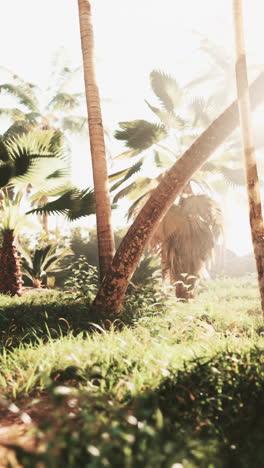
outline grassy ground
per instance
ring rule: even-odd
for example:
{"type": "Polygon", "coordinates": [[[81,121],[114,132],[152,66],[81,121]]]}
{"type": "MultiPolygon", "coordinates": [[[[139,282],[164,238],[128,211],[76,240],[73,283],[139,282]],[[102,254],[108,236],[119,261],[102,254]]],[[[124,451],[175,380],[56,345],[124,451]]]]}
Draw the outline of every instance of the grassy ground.
{"type": "MultiPolygon", "coordinates": [[[[21,464],[26,467],[105,467],[169,467],[180,468],[205,467],[218,468],[262,466],[264,454],[264,423],[261,417],[264,410],[264,348],[263,344],[264,324],[260,313],[256,279],[252,276],[235,280],[225,279],[207,283],[201,286],[198,298],[188,304],[175,303],[174,299],[166,302],[146,300],[146,294],[138,295],[127,304],[128,313],[108,330],[104,331],[98,318],[91,316],[85,299],[74,301],[57,292],[17,299],[0,297],[0,330],[2,350],[0,358],[0,413],[3,425],[23,426],[23,448],[19,437],[9,438],[21,464]],[[31,430],[28,436],[24,434],[27,429],[31,430]]],[[[5,432],[0,430],[0,442],[6,442],[5,432]]]]}

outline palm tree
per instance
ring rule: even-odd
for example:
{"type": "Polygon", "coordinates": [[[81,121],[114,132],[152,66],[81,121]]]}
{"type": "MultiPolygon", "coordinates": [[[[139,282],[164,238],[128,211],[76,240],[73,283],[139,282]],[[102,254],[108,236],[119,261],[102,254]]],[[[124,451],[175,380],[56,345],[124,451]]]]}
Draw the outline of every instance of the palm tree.
{"type": "MultiPolygon", "coordinates": [[[[176,198],[182,191],[185,186],[196,171],[200,169],[209,157],[218,147],[232,132],[238,126],[238,110],[237,101],[235,101],[216,119],[207,128],[191,145],[183,154],[181,157],[163,177],[160,183],[140,212],[132,226],[131,226],[117,251],[110,269],[103,281],[100,289],[95,299],[93,306],[96,311],[112,314],[120,311],[126,290],[130,279],[153,232],[176,198]]],[[[256,108],[263,99],[262,93],[262,89],[264,82],[264,72],[255,81],[251,88],[251,99],[252,107],[256,108]]]]}
{"type": "Polygon", "coordinates": [[[34,128],[46,130],[51,129],[58,129],[61,131],[81,131],[86,125],[86,118],[80,114],[84,97],[83,93],[73,93],[69,92],[70,84],[74,76],[80,73],[80,68],[73,70],[66,66],[64,66],[58,70],[54,70],[51,77],[51,82],[46,89],[42,90],[35,85],[25,81],[15,74],[10,72],[10,82],[0,84],[0,94],[10,96],[14,99],[16,107],[11,108],[7,107],[0,108],[0,116],[8,117],[12,124],[6,132],[6,137],[28,132],[34,128]],[[77,115],[72,113],[78,111],[77,115]]]}
{"type": "Polygon", "coordinates": [[[92,161],[94,185],[96,208],[96,215],[100,272],[101,280],[110,267],[114,254],[114,239],[111,220],[111,206],[109,194],[106,156],[99,93],[96,82],[94,60],[94,56],[93,31],[91,13],[91,6],[89,0],[78,0],[79,11],[80,29],[84,70],[84,78],[86,94],[91,153],[92,161]]]}
{"type": "MultiPolygon", "coordinates": [[[[176,203],[171,206],[154,231],[149,242],[153,250],[160,255],[161,260],[162,276],[164,287],[168,276],[171,284],[175,286],[175,291],[176,297],[185,300],[194,296],[194,290],[202,271],[211,259],[216,241],[221,233],[223,224],[222,213],[217,203],[206,195],[194,195],[188,185],[188,190],[185,188],[176,203]]],[[[152,190],[147,192],[133,203],[129,210],[129,217],[135,217],[139,212],[151,195],[152,190]]]]}
{"type": "Polygon", "coordinates": [[[249,209],[249,215],[251,230],[251,234],[257,268],[259,288],[261,300],[262,313],[264,314],[264,231],[260,191],[254,144],[253,140],[250,109],[250,100],[248,86],[246,56],[244,40],[242,10],[241,0],[233,0],[233,12],[235,36],[236,56],[236,71],[237,93],[240,121],[241,132],[244,154],[244,159],[246,174],[249,209]]]}
{"type": "Polygon", "coordinates": [[[34,132],[7,140],[0,139],[0,192],[1,198],[0,223],[3,242],[1,253],[0,274],[0,292],[13,294],[20,293],[21,281],[19,264],[14,243],[22,225],[29,222],[28,216],[20,216],[22,201],[29,197],[26,189],[30,183],[31,189],[38,188],[31,196],[37,198],[41,195],[52,195],[56,193],[59,198],[53,202],[58,204],[74,199],[74,211],[69,213],[73,216],[81,210],[83,201],[79,199],[79,195],[84,195],[83,198],[87,201],[86,208],[94,213],[93,193],[87,190],[85,194],[72,186],[69,180],[67,165],[61,149],[54,151],[54,132],[34,132]],[[9,186],[13,187],[14,196],[10,199],[8,191],[9,186]]]}

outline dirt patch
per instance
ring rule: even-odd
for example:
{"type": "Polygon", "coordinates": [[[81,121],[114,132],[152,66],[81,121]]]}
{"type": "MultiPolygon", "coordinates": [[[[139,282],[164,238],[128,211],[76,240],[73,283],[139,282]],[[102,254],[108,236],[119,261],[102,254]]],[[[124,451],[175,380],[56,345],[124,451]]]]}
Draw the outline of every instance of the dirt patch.
{"type": "Polygon", "coordinates": [[[54,404],[52,404],[47,394],[43,394],[41,398],[35,399],[29,398],[19,402],[19,407],[12,403],[0,402],[0,468],[24,468],[19,464],[12,446],[17,446],[22,448],[23,450],[35,453],[44,451],[47,438],[44,433],[39,430],[40,423],[44,421],[50,421],[52,424],[54,409],[54,404]]]}

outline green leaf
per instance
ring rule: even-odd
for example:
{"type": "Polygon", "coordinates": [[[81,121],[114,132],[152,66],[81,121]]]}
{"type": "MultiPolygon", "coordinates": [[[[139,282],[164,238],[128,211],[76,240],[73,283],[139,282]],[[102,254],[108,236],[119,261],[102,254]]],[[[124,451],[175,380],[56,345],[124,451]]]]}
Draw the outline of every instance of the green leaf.
{"type": "Polygon", "coordinates": [[[153,106],[147,101],[145,99],[145,101],[148,106],[158,117],[164,125],[165,124],[167,127],[172,128],[178,130],[182,130],[186,127],[187,123],[183,118],[178,115],[175,115],[174,112],[163,111],[153,106]]]}
{"type": "Polygon", "coordinates": [[[226,182],[228,184],[234,187],[240,186],[244,186],[245,184],[245,173],[243,169],[241,168],[236,168],[236,169],[223,166],[219,166],[218,168],[219,172],[223,175],[226,182]]]}
{"type": "Polygon", "coordinates": [[[171,158],[165,154],[158,151],[155,151],[154,154],[154,159],[155,163],[158,168],[168,168],[172,166],[173,162],[171,158]]]}
{"type": "Polygon", "coordinates": [[[82,94],[78,93],[74,94],[64,93],[66,92],[61,92],[57,94],[53,97],[53,98],[48,105],[48,107],[53,109],[54,110],[67,111],[71,111],[78,107],[80,103],[80,99],[79,99],[82,94]]]}
{"type": "Polygon", "coordinates": [[[75,116],[68,116],[63,118],[62,124],[62,128],[71,132],[79,132],[83,131],[87,132],[88,131],[87,127],[88,123],[87,121],[87,117],[75,116]]]}
{"type": "Polygon", "coordinates": [[[176,81],[176,80],[161,71],[153,70],[150,75],[151,84],[153,91],[156,95],[160,101],[164,109],[168,112],[172,112],[181,105],[182,97],[183,97],[183,93],[176,81]]]}
{"type": "Polygon", "coordinates": [[[4,141],[2,137],[0,137],[0,160],[6,162],[9,160],[9,155],[8,150],[4,141]]]}
{"type": "Polygon", "coordinates": [[[142,195],[143,190],[144,194],[158,185],[158,181],[155,179],[153,179],[145,177],[139,177],[139,178],[116,194],[113,200],[114,203],[118,201],[119,199],[124,197],[127,196],[130,200],[134,200],[142,195]]]}
{"type": "MultiPolygon", "coordinates": [[[[123,171],[120,171],[119,173],[120,175],[120,172],[123,172],[123,178],[111,187],[111,192],[115,190],[127,180],[138,172],[139,172],[142,167],[143,163],[143,159],[141,158],[137,163],[123,171]]],[[[118,174],[117,172],[114,176],[118,174]]],[[[109,178],[110,179],[111,175],[109,178]]]]}
{"type": "Polygon", "coordinates": [[[26,114],[19,109],[17,108],[0,108],[0,115],[3,116],[9,117],[14,121],[21,121],[25,120],[26,116],[26,114]]]}
{"type": "Polygon", "coordinates": [[[130,158],[137,156],[140,152],[139,150],[131,150],[123,152],[122,153],[118,155],[113,158],[115,160],[119,160],[123,159],[130,158]]]}
{"type": "Polygon", "coordinates": [[[136,120],[129,122],[120,122],[119,125],[122,129],[116,131],[115,136],[118,140],[123,140],[128,147],[134,150],[141,151],[145,150],[149,148],[154,144],[167,137],[167,132],[165,126],[156,124],[143,120],[136,120]]]}
{"type": "Polygon", "coordinates": [[[65,215],[68,219],[72,221],[81,217],[90,215],[95,213],[95,206],[94,193],[91,189],[80,190],[75,188],[69,190],[56,200],[48,203],[43,206],[29,211],[27,214],[61,214],[65,215]]]}
{"type": "Polygon", "coordinates": [[[0,188],[2,188],[6,186],[9,182],[13,175],[13,166],[11,162],[5,162],[0,165],[0,188]]]}
{"type": "Polygon", "coordinates": [[[17,86],[12,84],[8,84],[7,83],[0,85],[0,93],[3,91],[17,98],[20,104],[24,105],[25,106],[30,110],[34,112],[39,110],[38,109],[38,104],[36,98],[32,92],[32,89],[28,86],[17,86]]]}

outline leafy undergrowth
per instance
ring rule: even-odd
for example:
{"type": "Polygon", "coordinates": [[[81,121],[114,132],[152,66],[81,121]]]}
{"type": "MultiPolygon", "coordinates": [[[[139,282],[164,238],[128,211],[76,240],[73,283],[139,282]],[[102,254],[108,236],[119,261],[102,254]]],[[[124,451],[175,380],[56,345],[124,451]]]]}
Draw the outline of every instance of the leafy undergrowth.
{"type": "MultiPolygon", "coordinates": [[[[21,409],[21,420],[27,413],[35,422],[37,443],[34,449],[28,450],[18,445],[13,447],[20,463],[25,467],[89,467],[169,467],[179,468],[206,467],[217,468],[262,466],[264,453],[264,424],[262,416],[264,411],[264,369],[263,320],[260,314],[255,278],[249,277],[242,282],[226,279],[202,285],[198,299],[186,305],[167,301],[166,306],[152,303],[144,312],[138,300],[134,300],[138,308],[129,326],[105,331],[94,324],[92,333],[75,333],[73,327],[67,335],[48,339],[36,335],[33,343],[23,343],[10,350],[4,349],[0,358],[0,385],[2,397],[2,417],[6,418],[14,411],[13,402],[21,409]]],[[[15,303],[19,311],[19,300],[8,299],[7,310],[15,303]]],[[[72,301],[72,317],[76,307],[72,301]]],[[[60,314],[55,309],[57,320],[60,314]]]]}

